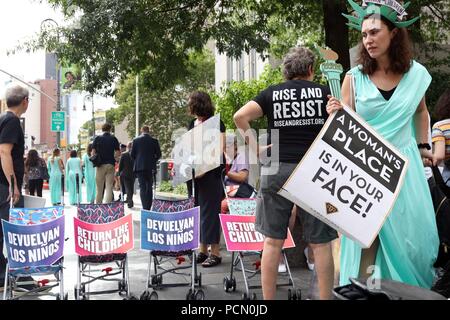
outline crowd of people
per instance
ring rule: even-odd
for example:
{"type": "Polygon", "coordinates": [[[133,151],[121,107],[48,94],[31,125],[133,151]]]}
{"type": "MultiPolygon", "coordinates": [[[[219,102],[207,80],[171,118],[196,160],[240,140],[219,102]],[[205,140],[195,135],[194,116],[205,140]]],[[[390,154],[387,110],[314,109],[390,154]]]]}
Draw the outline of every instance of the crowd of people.
{"type": "MultiPolygon", "coordinates": [[[[431,288],[435,274],[433,265],[437,258],[439,241],[433,205],[423,165],[443,165],[443,177],[450,186],[450,89],[445,90],[437,104],[436,110],[439,120],[431,129],[425,95],[432,79],[426,68],[413,59],[405,23],[379,10],[368,10],[358,23],[355,17],[351,24],[361,32],[358,65],[346,73],[342,86],[342,100],[332,97],[329,87],[313,82],[316,58],[313,52],[304,47],[293,48],[283,59],[284,82],[263,90],[234,114],[234,121],[239,132],[248,139],[248,145],[257,146],[257,137],[247,133],[253,121],[266,116],[269,130],[279,129],[279,168],[277,173],[265,174],[263,165],[257,192],[256,229],[265,236],[261,268],[264,299],[275,299],[278,270],[282,246],[297,214],[302,222],[302,235],[310,250],[307,254],[308,262],[313,261],[317,276],[320,299],[331,299],[335,278],[332,241],[340,237],[340,285],[348,284],[350,278],[375,276],[377,278],[390,279],[425,288],[431,288]],[[338,235],[337,231],[308,213],[278,193],[318,135],[329,115],[345,106],[349,106],[408,159],[409,165],[401,190],[390,213],[372,246],[366,250],[348,237],[338,235]],[[292,99],[310,106],[309,112],[302,115],[294,108],[280,112],[278,106],[285,103],[293,103],[292,99]],[[286,96],[276,93],[312,90],[316,95],[312,98],[286,96]],[[295,124],[282,126],[276,124],[294,117],[313,119],[306,125],[295,124]]],[[[102,127],[103,133],[95,138],[80,160],[77,150],[70,151],[70,158],[64,163],[59,149],[54,149],[46,164],[36,150],[30,150],[24,163],[24,136],[18,119],[27,110],[29,93],[27,89],[18,86],[8,89],[6,96],[8,111],[0,117],[0,151],[1,159],[0,182],[0,211],[2,219],[8,219],[9,200],[20,206],[23,177],[30,195],[42,196],[43,182],[48,179],[52,205],[61,204],[63,186],[68,191],[70,205],[82,202],[108,203],[114,201],[113,189],[115,180],[119,180],[128,207],[133,207],[134,181],[138,179],[142,208],[151,209],[156,166],[161,153],[158,140],[151,136],[149,126],[143,126],[140,135],[131,142],[122,145],[111,132],[112,126],[106,122],[102,127]],[[86,197],[76,192],[84,179],[86,186],[86,197]],[[14,178],[14,190],[10,192],[11,178],[14,178]]],[[[221,120],[220,131],[223,149],[222,165],[188,182],[189,193],[200,208],[200,246],[196,261],[204,267],[212,267],[221,264],[219,214],[228,212],[227,197],[250,197],[254,191],[248,185],[250,168],[245,154],[238,152],[236,140],[232,136],[234,152],[227,158],[225,126],[221,120]]],[[[194,118],[188,125],[188,130],[200,125],[216,114],[210,95],[202,91],[195,91],[188,97],[188,110],[194,118]]],[[[1,252],[0,277],[4,274],[5,258],[1,252]]]]}

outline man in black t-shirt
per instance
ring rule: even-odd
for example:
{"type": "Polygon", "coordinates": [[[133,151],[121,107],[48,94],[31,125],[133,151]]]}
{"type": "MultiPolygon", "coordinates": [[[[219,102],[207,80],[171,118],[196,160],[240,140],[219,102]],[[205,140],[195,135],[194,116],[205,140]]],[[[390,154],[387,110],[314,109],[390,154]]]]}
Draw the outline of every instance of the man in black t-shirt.
{"type": "Polygon", "coordinates": [[[112,128],[111,124],[105,123],[102,127],[103,134],[95,138],[93,142],[93,154],[98,154],[100,161],[99,165],[96,169],[96,203],[99,204],[103,203],[103,199],[105,194],[105,203],[111,203],[113,200],[113,189],[116,157],[117,159],[120,155],[120,146],[117,138],[110,134],[112,128]]]}
{"type": "MultiPolygon", "coordinates": [[[[255,98],[240,109],[234,116],[237,128],[249,138],[251,147],[256,145],[256,138],[247,132],[250,127],[250,122],[266,115],[270,132],[278,130],[279,137],[278,141],[274,141],[274,135],[271,134],[272,151],[272,159],[274,151],[279,150],[279,163],[270,165],[278,165],[278,172],[269,172],[263,167],[261,171],[260,191],[258,191],[255,229],[265,236],[264,248],[262,258],[262,284],[264,299],[270,300],[275,298],[278,267],[280,253],[287,234],[293,203],[278,194],[280,190],[313,142],[328,117],[326,110],[327,96],[330,92],[327,87],[312,82],[314,75],[314,64],[315,58],[311,51],[305,48],[299,47],[291,50],[283,60],[285,82],[265,89],[255,98]]],[[[319,294],[321,299],[331,299],[334,279],[334,269],[331,245],[331,241],[338,237],[336,231],[303,210],[299,208],[303,227],[303,237],[313,250],[319,286],[319,294]]]]}
{"type": "MultiPolygon", "coordinates": [[[[1,163],[0,168],[0,219],[9,220],[9,212],[11,197],[13,198],[13,202],[16,206],[23,207],[23,200],[21,197],[21,190],[23,181],[24,169],[24,134],[20,122],[20,116],[27,111],[29,100],[29,93],[27,89],[17,85],[7,89],[5,96],[8,110],[0,116],[0,159],[1,163]],[[11,193],[11,176],[14,181],[14,191],[11,193]]],[[[3,253],[3,231],[0,224],[0,286],[4,285],[4,277],[6,265],[6,259],[3,253]]]]}

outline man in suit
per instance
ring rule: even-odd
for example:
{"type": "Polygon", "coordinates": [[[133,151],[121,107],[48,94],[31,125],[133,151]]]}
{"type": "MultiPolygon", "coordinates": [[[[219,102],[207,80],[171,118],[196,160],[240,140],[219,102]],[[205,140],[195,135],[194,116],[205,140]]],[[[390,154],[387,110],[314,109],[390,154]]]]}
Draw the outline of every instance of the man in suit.
{"type": "Polygon", "coordinates": [[[132,143],[131,157],[134,162],[134,172],[138,179],[140,190],[140,195],[143,209],[150,210],[152,204],[153,192],[152,188],[153,182],[153,176],[156,169],[156,162],[161,158],[161,152],[158,140],[150,136],[149,130],[149,126],[143,126],[141,130],[141,135],[135,138],[132,143]]]}
{"type": "Polygon", "coordinates": [[[121,149],[122,153],[119,163],[119,168],[120,182],[122,190],[123,195],[127,195],[126,201],[130,209],[134,206],[133,202],[134,184],[135,178],[133,170],[133,161],[130,154],[132,147],[132,142],[128,142],[128,146],[121,145],[121,149]]]}

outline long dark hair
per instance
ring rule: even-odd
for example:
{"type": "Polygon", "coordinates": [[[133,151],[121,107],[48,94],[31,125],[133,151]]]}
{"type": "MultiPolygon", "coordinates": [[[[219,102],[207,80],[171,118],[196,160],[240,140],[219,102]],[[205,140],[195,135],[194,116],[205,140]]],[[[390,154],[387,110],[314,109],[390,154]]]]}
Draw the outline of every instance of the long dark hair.
{"type": "Polygon", "coordinates": [[[30,149],[28,152],[27,159],[26,157],[25,165],[27,168],[34,167],[38,166],[40,157],[39,156],[37,150],[33,149],[30,149]]]}
{"type": "Polygon", "coordinates": [[[450,88],[447,88],[444,92],[439,98],[436,104],[436,113],[438,120],[438,121],[450,118],[450,88]]]}
{"type": "MultiPolygon", "coordinates": [[[[412,49],[407,30],[404,28],[398,28],[398,32],[394,36],[391,41],[389,49],[390,71],[396,74],[403,74],[409,71],[411,65],[411,61],[413,57],[412,49]]],[[[362,65],[362,72],[369,75],[373,74],[378,67],[376,59],[371,58],[364,45],[362,39],[359,45],[359,56],[357,60],[357,63],[362,65]]],[[[394,24],[382,16],[377,14],[372,14],[365,17],[364,20],[371,18],[380,19],[388,28],[391,31],[396,28],[394,24]]]]}

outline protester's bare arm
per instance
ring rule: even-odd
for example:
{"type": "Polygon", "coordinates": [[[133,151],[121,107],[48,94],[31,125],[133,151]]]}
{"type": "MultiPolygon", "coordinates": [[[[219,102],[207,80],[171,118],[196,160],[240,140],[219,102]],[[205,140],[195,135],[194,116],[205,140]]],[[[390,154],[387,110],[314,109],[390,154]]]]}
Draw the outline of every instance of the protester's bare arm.
{"type": "MultiPolygon", "coordinates": [[[[19,201],[20,193],[17,184],[17,180],[14,171],[13,162],[11,153],[13,148],[13,144],[8,143],[0,144],[0,159],[2,168],[5,176],[8,181],[9,185],[11,185],[11,176],[13,177],[15,182],[14,185],[14,194],[9,197],[13,196],[13,201],[15,205],[19,201]]],[[[11,194],[11,189],[10,192],[11,194]]]]}
{"type": "Polygon", "coordinates": [[[433,165],[439,165],[445,158],[445,139],[441,140],[439,140],[434,142],[433,145],[433,165]]]}
{"type": "Polygon", "coordinates": [[[233,181],[241,183],[245,182],[247,179],[249,174],[248,170],[242,170],[238,172],[234,172],[230,171],[227,173],[228,178],[229,178],[233,181]]]}
{"type": "MultiPolygon", "coordinates": [[[[425,97],[423,97],[420,102],[416,110],[414,121],[415,125],[416,139],[417,144],[428,143],[429,139],[428,134],[429,136],[429,115],[425,100],[425,97]]],[[[418,151],[420,151],[422,158],[427,158],[432,160],[433,156],[432,151],[422,148],[418,151]]]]}
{"type": "Polygon", "coordinates": [[[250,147],[253,152],[258,153],[257,146],[257,141],[255,136],[249,131],[250,127],[250,122],[259,118],[263,117],[263,111],[259,104],[254,101],[250,101],[242,107],[234,114],[233,118],[237,128],[242,137],[247,137],[246,143],[248,143],[250,147]]]}

